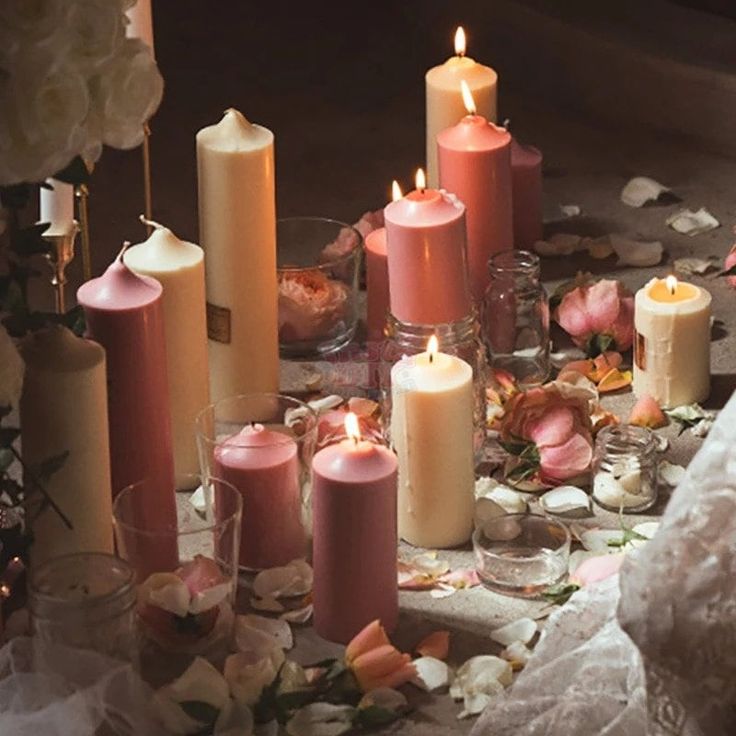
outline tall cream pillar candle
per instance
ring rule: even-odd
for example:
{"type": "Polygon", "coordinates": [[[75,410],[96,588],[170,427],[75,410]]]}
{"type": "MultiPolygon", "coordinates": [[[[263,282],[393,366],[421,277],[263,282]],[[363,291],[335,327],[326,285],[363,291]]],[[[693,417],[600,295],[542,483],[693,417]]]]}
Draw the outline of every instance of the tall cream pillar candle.
{"type": "Polygon", "coordinates": [[[398,531],[401,538],[416,546],[445,548],[461,545],[469,539],[472,531],[474,507],[474,491],[473,422],[474,398],[471,366],[460,358],[438,352],[436,338],[431,338],[427,352],[402,358],[391,370],[391,440],[399,461],[398,504],[398,531]]]}
{"type": "Polygon", "coordinates": [[[74,189],[72,185],[49,177],[45,182],[48,187],[39,187],[39,222],[48,222],[49,226],[43,234],[50,236],[67,235],[74,226],[74,189]]]}
{"type": "Polygon", "coordinates": [[[228,109],[219,124],[202,129],[197,135],[200,241],[205,253],[211,394],[213,402],[233,395],[255,392],[278,392],[279,382],[274,159],[274,135],[266,128],[250,123],[238,110],[228,109]]]}
{"type": "Polygon", "coordinates": [[[711,296],[709,292],[692,284],[680,282],[672,275],[664,279],[653,279],[637,292],[635,298],[635,325],[633,390],[638,397],[648,393],[662,406],[668,408],[705,400],[710,393],[710,340],[711,296]]]}
{"type": "Polygon", "coordinates": [[[199,469],[195,432],[196,415],[209,404],[209,391],[204,260],[203,251],[198,245],[180,240],[171,230],[156,223],[150,223],[156,228],[147,240],[126,250],[124,257],[125,264],[134,271],[157,279],[163,287],[162,297],[171,415],[172,437],[177,489],[185,488],[188,474],[196,474],[199,469]]]}
{"type": "Polygon", "coordinates": [[[455,55],[442,64],[431,68],[425,76],[426,114],[426,155],[428,186],[432,188],[439,188],[439,178],[437,144],[437,136],[442,130],[455,125],[467,114],[460,90],[460,83],[463,79],[467,83],[475,102],[477,114],[492,122],[496,122],[496,103],[497,73],[491,68],[483,65],[465,55],[466,43],[464,31],[460,26],[455,34],[455,55]]]}
{"type": "Polygon", "coordinates": [[[65,461],[43,486],[74,527],[70,530],[48,504],[36,515],[41,498],[38,492],[30,492],[28,502],[30,525],[34,540],[31,550],[31,561],[35,565],[59,555],[85,551],[113,552],[111,502],[112,498],[109,447],[105,351],[96,343],[76,336],[65,327],[55,326],[34,334],[22,343],[21,349],[26,365],[23,394],[20,403],[22,457],[27,465],[34,466],[68,451],[65,461]]]}

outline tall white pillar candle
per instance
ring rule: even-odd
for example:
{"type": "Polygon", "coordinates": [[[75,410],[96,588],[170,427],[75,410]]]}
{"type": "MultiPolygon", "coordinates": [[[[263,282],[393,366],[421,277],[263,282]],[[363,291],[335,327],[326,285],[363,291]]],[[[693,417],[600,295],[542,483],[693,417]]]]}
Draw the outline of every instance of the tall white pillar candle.
{"type": "Polygon", "coordinates": [[[139,38],[151,48],[152,55],[154,52],[154,45],[153,24],[151,0],[137,0],[133,6],[126,13],[129,22],[125,32],[128,38],[139,38]]]}
{"type": "MultiPolygon", "coordinates": [[[[21,349],[26,365],[23,394],[20,403],[22,457],[27,465],[35,466],[63,453],[69,453],[60,468],[50,476],[44,488],[74,526],[70,530],[48,504],[37,514],[41,494],[30,490],[28,500],[30,526],[34,541],[31,548],[31,561],[35,565],[58,555],[87,551],[113,552],[111,503],[112,497],[110,469],[105,352],[97,343],[76,336],[65,327],[55,326],[34,334],[23,343],[21,349]]],[[[26,487],[33,489],[26,477],[26,487]]]]}
{"type": "Polygon", "coordinates": [[[39,191],[39,222],[48,222],[49,226],[43,234],[48,235],[65,235],[71,231],[74,220],[74,191],[73,186],[64,182],[51,178],[46,180],[46,184],[52,188],[41,187],[39,191]]]}
{"type": "Polygon", "coordinates": [[[279,384],[274,161],[274,136],[268,129],[251,123],[237,110],[228,109],[219,124],[202,129],[197,135],[200,242],[205,251],[211,395],[213,402],[232,395],[256,392],[277,392],[279,384]]]}
{"type": "Polygon", "coordinates": [[[399,460],[398,505],[398,529],[400,537],[416,546],[446,548],[462,544],[470,538],[473,524],[474,499],[473,415],[474,401],[471,367],[463,359],[436,351],[436,338],[432,338],[427,352],[402,358],[391,370],[392,411],[391,416],[391,441],[399,460]]]}
{"type": "Polygon", "coordinates": [[[705,400],[710,393],[710,340],[711,296],[708,291],[692,284],[680,282],[673,275],[664,279],[653,279],[635,294],[635,325],[633,390],[638,397],[648,393],[662,406],[668,408],[705,400]]]}
{"type": "Polygon", "coordinates": [[[167,365],[171,410],[172,437],[177,488],[185,488],[187,475],[197,473],[199,466],[195,434],[195,421],[197,414],[209,404],[209,386],[205,305],[204,253],[198,245],[180,240],[170,229],[156,224],[154,231],[145,242],[130,247],[124,254],[125,264],[134,271],[157,279],[163,287],[162,295],[167,365]]]}
{"type": "Polygon", "coordinates": [[[428,182],[430,188],[439,188],[439,178],[437,144],[437,136],[442,130],[455,125],[467,114],[460,90],[462,79],[466,82],[475,101],[477,114],[492,122],[496,122],[496,103],[497,73],[491,68],[483,65],[465,55],[465,35],[462,28],[458,28],[455,37],[455,55],[442,64],[432,68],[425,74],[426,118],[426,155],[428,182]]]}

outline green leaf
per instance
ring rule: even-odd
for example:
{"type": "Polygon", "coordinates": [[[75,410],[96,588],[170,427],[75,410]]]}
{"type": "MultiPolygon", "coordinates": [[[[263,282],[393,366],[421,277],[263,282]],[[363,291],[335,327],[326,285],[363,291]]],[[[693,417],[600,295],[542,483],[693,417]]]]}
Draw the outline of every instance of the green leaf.
{"type": "Polygon", "coordinates": [[[203,724],[214,725],[219,715],[219,709],[208,703],[201,701],[185,701],[178,704],[184,710],[187,715],[203,724]]]}
{"type": "Polygon", "coordinates": [[[616,346],[613,337],[609,335],[597,334],[590,337],[586,344],[585,349],[586,355],[590,358],[594,358],[616,346]]]}
{"type": "Polygon", "coordinates": [[[91,173],[81,156],[76,156],[65,168],[55,174],[53,178],[66,183],[74,185],[79,185],[89,183],[91,173]]]}
{"type": "Polygon", "coordinates": [[[560,584],[548,587],[542,594],[542,597],[552,603],[558,605],[564,605],[575,592],[580,589],[580,586],[574,583],[560,583],[560,584]]]}
{"type": "Polygon", "coordinates": [[[632,541],[640,540],[645,541],[649,541],[649,538],[637,532],[632,529],[622,525],[621,529],[622,533],[621,539],[614,539],[607,541],[607,546],[615,548],[622,548],[627,544],[632,541]]]}
{"type": "Polygon", "coordinates": [[[398,720],[403,717],[403,712],[389,710],[376,705],[371,705],[365,708],[359,708],[356,713],[353,720],[354,725],[369,729],[383,727],[398,720]]]}

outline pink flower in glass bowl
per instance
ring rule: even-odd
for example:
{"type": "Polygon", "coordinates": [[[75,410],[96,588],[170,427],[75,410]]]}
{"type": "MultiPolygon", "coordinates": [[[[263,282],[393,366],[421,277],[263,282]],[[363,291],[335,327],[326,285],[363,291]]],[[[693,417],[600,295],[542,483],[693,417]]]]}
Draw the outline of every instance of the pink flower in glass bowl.
{"type": "Polygon", "coordinates": [[[596,282],[586,283],[576,287],[564,294],[555,314],[556,321],[572,338],[575,344],[586,349],[589,355],[594,356],[609,349],[623,351],[631,348],[633,337],[634,298],[630,291],[618,280],[603,279],[596,282]]]}
{"type": "Polygon", "coordinates": [[[575,396],[563,396],[556,386],[549,384],[514,395],[506,404],[500,430],[501,443],[510,455],[506,468],[506,478],[516,486],[532,490],[554,486],[581,477],[588,473],[592,457],[591,423],[587,401],[575,396]]]}

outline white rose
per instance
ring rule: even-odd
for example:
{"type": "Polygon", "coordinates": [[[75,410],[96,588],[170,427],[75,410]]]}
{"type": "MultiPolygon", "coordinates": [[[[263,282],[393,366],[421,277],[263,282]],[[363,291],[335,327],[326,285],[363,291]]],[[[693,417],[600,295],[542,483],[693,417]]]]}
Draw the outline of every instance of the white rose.
{"type": "Polygon", "coordinates": [[[69,13],[73,4],[65,0],[1,0],[0,5],[0,59],[8,60],[24,50],[32,49],[57,56],[67,41],[68,35],[67,29],[69,13]]]}
{"type": "Polygon", "coordinates": [[[71,62],[85,72],[90,73],[101,66],[116,54],[125,36],[125,18],[120,4],[109,0],[75,0],[71,5],[69,28],[70,41],[69,56],[71,62]]]}
{"type": "Polygon", "coordinates": [[[25,365],[17,349],[14,341],[4,327],[0,324],[0,407],[12,406],[17,408],[22,389],[25,365]]]}
{"type": "Polygon", "coordinates": [[[138,39],[125,39],[114,57],[103,66],[94,84],[94,105],[100,117],[102,128],[102,142],[115,148],[128,149],[141,144],[143,137],[143,124],[149,120],[158,108],[163,94],[163,80],[149,47],[138,39]]]}

